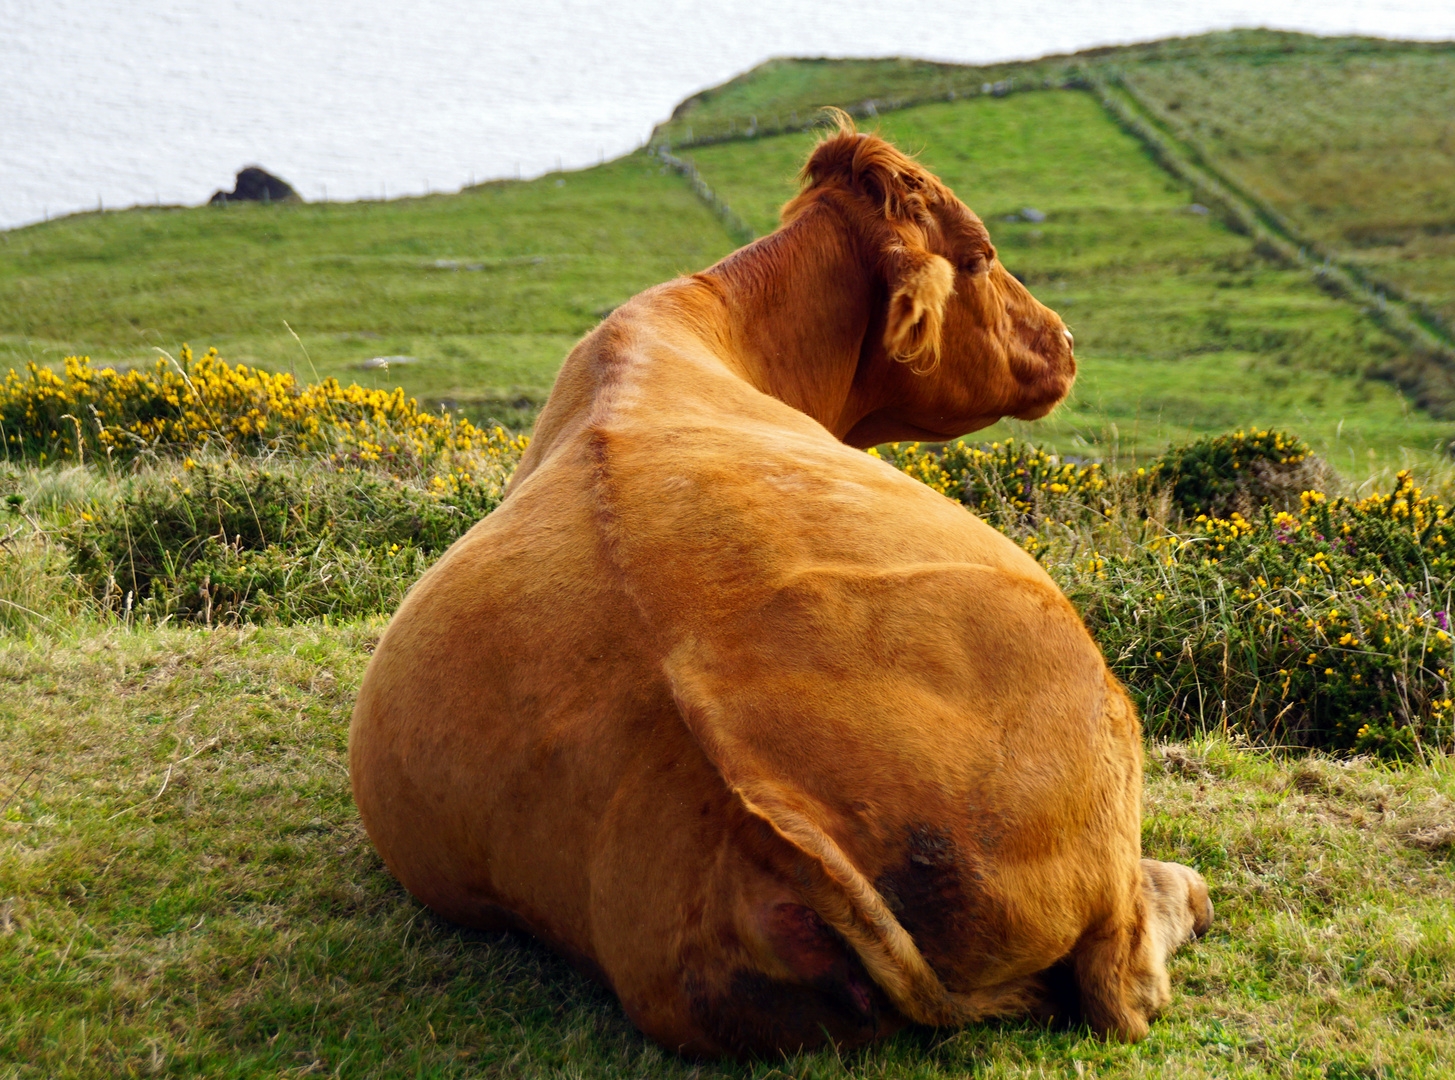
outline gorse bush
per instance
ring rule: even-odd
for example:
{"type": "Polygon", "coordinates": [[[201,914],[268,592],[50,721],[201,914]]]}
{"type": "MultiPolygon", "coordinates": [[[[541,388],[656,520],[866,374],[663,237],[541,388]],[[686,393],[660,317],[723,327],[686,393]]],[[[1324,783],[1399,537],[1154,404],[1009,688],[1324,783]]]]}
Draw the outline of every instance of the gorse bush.
{"type": "Polygon", "coordinates": [[[1451,634],[1451,547],[1455,533],[1446,508],[1423,496],[1408,473],[1400,474],[1391,493],[1356,501],[1307,492],[1296,512],[1264,510],[1251,521],[1235,511],[1229,518],[1200,516],[1182,530],[1170,530],[1128,553],[1089,555],[1064,566],[1060,577],[1117,671],[1139,697],[1150,730],[1172,736],[1211,726],[1261,741],[1404,756],[1425,744],[1449,749],[1453,744],[1450,672],[1455,670],[1455,646],[1451,634]]]}
{"type": "Polygon", "coordinates": [[[918,442],[890,444],[868,451],[935,490],[959,502],[1002,530],[1033,526],[1045,519],[1074,520],[1089,512],[1103,515],[1111,509],[1117,496],[1115,486],[1098,463],[1081,464],[1063,461],[1035,446],[1010,438],[987,445],[975,445],[962,441],[932,448],[918,442]]]}
{"type": "Polygon", "coordinates": [[[93,368],[85,358],[67,358],[60,374],[34,364],[9,374],[0,390],[0,436],[11,461],[104,463],[111,470],[127,470],[112,499],[91,501],[60,533],[77,577],[104,608],[132,615],[219,620],[291,620],[329,614],[344,616],[383,610],[395,604],[417,573],[468,527],[495,507],[528,439],[498,428],[482,431],[463,418],[428,413],[398,390],[387,392],[325,381],[301,386],[290,376],[226,364],[212,350],[196,360],[185,346],[178,359],[131,371],[93,368]]]}
{"type": "Polygon", "coordinates": [[[878,448],[877,455],[980,514],[1040,559],[1078,605],[1115,671],[1140,702],[1149,730],[1171,738],[1214,727],[1248,739],[1398,756],[1453,744],[1450,673],[1455,667],[1450,616],[1455,528],[1445,507],[1422,494],[1408,473],[1400,473],[1391,492],[1361,500],[1327,497],[1330,471],[1296,438],[1280,432],[1240,432],[1171,449],[1148,467],[1112,476],[1095,464],[1066,463],[1034,447],[1008,439],[988,446],[899,444],[878,448]]]}
{"type": "Polygon", "coordinates": [[[1174,509],[1188,518],[1200,514],[1225,518],[1235,512],[1247,516],[1263,506],[1286,511],[1298,506],[1302,492],[1326,490],[1331,478],[1330,470],[1303,441],[1287,433],[1257,429],[1201,439],[1189,445],[1169,449],[1146,473],[1152,486],[1167,491],[1174,509]]]}
{"type": "Polygon", "coordinates": [[[1172,449],[1134,474],[1120,478],[1109,476],[1099,463],[1068,462],[1014,438],[979,446],[963,441],[928,447],[920,443],[891,444],[869,451],[1004,529],[1032,526],[1046,519],[1069,521],[1090,515],[1105,515],[1134,503],[1144,510],[1160,498],[1167,499],[1170,509],[1189,518],[1199,514],[1224,518],[1234,511],[1246,515],[1265,505],[1284,510],[1296,507],[1303,491],[1326,491],[1333,473],[1299,438],[1283,432],[1254,430],[1219,436],[1172,449]]]}
{"type": "Polygon", "coordinates": [[[23,372],[10,371],[0,389],[0,434],[9,457],[40,462],[105,457],[115,462],[144,454],[180,456],[211,447],[237,453],[288,452],[322,457],[339,466],[372,465],[400,474],[433,473],[431,483],[442,492],[470,486],[504,460],[512,466],[525,446],[524,440],[499,428],[482,430],[463,418],[427,412],[400,391],[371,390],[330,379],[302,386],[288,373],[273,374],[222,361],[213,349],[196,360],[185,345],[177,361],[160,357],[152,367],[124,371],[92,367],[87,357],[66,358],[61,375],[31,362],[23,372]]]}

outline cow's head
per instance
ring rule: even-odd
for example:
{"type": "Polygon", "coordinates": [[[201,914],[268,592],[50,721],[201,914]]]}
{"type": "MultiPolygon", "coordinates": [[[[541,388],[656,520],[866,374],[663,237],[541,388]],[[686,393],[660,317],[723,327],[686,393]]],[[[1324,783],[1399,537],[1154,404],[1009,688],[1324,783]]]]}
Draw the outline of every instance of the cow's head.
{"type": "Polygon", "coordinates": [[[839,114],[839,130],[817,146],[803,170],[804,193],[785,208],[785,220],[827,196],[849,218],[882,285],[882,308],[872,319],[855,385],[865,413],[845,439],[856,446],[904,438],[944,439],[982,428],[1005,416],[1034,420],[1047,414],[1068,393],[1076,372],[1071,335],[1059,317],[1041,303],[1000,263],[983,222],[931,173],[880,138],[855,132],[846,115],[839,114]]]}

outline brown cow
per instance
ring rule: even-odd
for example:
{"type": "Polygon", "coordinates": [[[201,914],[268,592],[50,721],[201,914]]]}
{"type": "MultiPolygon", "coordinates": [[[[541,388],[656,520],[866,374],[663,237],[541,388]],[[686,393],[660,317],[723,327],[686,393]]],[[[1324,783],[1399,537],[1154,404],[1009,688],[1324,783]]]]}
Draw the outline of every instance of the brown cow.
{"type": "Polygon", "coordinates": [[[842,123],[812,154],[779,229],[703,272],[647,290],[617,310],[570,353],[502,506],[463,537],[414,587],[381,639],[360,691],[350,736],[353,789],[365,826],[391,871],[427,906],[470,927],[523,927],[611,985],[634,1023],[665,1046],[689,1054],[764,1053],[871,1039],[910,1022],[946,1025],[999,1014],[1068,1012],[1108,1035],[1137,1040],[1170,993],[1165,956],[1212,919],[1204,881],[1189,868],[1140,859],[1141,744],[1138,717],[1072,607],[1033,558],[962,508],[856,448],[891,439],[954,437],[1005,416],[1042,417],[1067,393],[1075,371],[1069,332],[1000,265],[982,222],[914,161],[842,123]]]}

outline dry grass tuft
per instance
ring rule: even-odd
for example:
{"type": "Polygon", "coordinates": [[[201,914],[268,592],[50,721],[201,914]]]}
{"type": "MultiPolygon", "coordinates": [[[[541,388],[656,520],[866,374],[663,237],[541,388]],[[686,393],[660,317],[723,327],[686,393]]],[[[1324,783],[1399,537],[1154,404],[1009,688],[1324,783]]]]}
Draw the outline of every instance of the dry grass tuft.
{"type": "Polygon", "coordinates": [[[1441,824],[1412,831],[1406,835],[1406,841],[1413,846],[1430,852],[1448,852],[1455,848],[1455,824],[1441,824]]]}
{"type": "Polygon", "coordinates": [[[1207,760],[1196,755],[1184,744],[1166,743],[1153,746],[1148,753],[1152,764],[1159,765],[1164,775],[1205,780],[1213,779],[1215,774],[1209,767],[1207,760]]]}

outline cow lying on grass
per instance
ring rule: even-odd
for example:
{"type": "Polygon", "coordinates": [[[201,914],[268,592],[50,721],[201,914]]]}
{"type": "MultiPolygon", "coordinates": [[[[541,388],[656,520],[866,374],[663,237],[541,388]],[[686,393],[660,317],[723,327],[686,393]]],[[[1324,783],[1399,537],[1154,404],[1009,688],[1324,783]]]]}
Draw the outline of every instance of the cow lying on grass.
{"type": "Polygon", "coordinates": [[[964,509],[856,448],[894,439],[947,439],[1007,416],[1041,418],[1066,394],[1075,372],[1070,333],[999,264],[983,224],[935,178],[879,138],[856,134],[846,121],[813,152],[780,229],[703,272],[650,289],[619,308],[570,353],[503,504],[459,541],[413,588],[380,641],[359,695],[350,736],[353,787],[363,821],[389,868],[427,906],[470,927],[527,929],[608,983],[644,1033],[688,1054],[765,1053],[871,1039],[910,1022],[945,1025],[1008,1013],[1081,1017],[1100,1033],[1137,1040],[1170,993],[1165,957],[1212,919],[1205,882],[1189,868],[1140,859],[1141,744],[1138,717],[1070,604],[1033,559],[964,509]]]}

